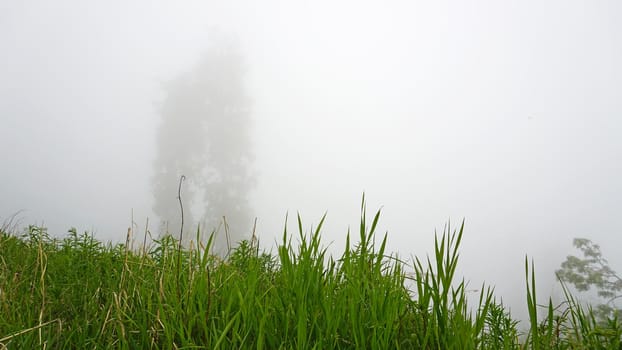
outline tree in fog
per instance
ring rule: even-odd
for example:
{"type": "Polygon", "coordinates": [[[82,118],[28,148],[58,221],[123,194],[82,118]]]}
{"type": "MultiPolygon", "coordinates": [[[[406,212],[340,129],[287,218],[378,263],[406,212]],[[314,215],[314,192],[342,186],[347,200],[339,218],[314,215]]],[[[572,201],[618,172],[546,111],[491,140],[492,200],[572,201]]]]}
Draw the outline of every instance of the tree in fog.
{"type": "Polygon", "coordinates": [[[186,179],[182,188],[182,197],[184,204],[185,237],[193,237],[199,222],[204,233],[220,228],[216,235],[216,248],[222,250],[226,245],[225,230],[222,224],[224,216],[228,225],[229,240],[234,243],[247,236],[251,228],[251,217],[248,199],[248,194],[254,182],[251,166],[252,157],[250,139],[250,101],[245,91],[243,59],[235,45],[229,41],[221,39],[210,47],[197,65],[192,69],[166,84],[165,88],[166,96],[160,110],[161,122],[157,134],[157,153],[154,166],[155,173],[153,179],[154,211],[163,222],[168,222],[168,231],[172,234],[179,231],[180,211],[177,194],[180,175],[185,175],[186,179]]]}
{"type": "Polygon", "coordinates": [[[608,262],[602,255],[599,245],[587,239],[579,238],[575,238],[573,241],[574,246],[582,252],[583,257],[569,256],[561,265],[561,269],[557,271],[558,277],[564,282],[572,284],[579,291],[588,291],[593,288],[597,291],[598,296],[604,299],[603,303],[597,306],[596,312],[602,320],[615,315],[615,314],[622,315],[619,308],[617,307],[616,300],[622,298],[622,278],[610,267],[608,262]]]}

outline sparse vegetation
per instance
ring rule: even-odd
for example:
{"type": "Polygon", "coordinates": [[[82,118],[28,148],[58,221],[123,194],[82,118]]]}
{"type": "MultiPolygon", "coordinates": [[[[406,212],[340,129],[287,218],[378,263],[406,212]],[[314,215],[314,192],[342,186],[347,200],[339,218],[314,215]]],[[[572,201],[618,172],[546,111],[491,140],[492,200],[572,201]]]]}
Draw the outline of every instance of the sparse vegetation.
{"type": "Polygon", "coordinates": [[[597,322],[591,309],[582,307],[566,289],[566,301],[561,305],[540,306],[536,297],[533,264],[526,261],[526,299],[530,312],[530,325],[520,326],[496,299],[491,288],[482,285],[477,305],[468,305],[464,281],[455,277],[460,243],[463,237],[463,225],[453,231],[448,228],[434,240],[435,255],[425,259],[414,259],[412,274],[406,272],[408,263],[385,251],[387,236],[377,239],[375,229],[380,216],[379,212],[368,222],[363,204],[357,242],[349,234],[343,255],[336,258],[329,256],[319,240],[323,219],[313,232],[304,233],[302,221],[298,216],[298,234],[293,235],[285,230],[276,254],[260,251],[255,241],[242,241],[224,260],[209,254],[211,241],[183,250],[179,259],[177,240],[167,235],[147,250],[134,250],[127,244],[105,245],[88,234],[71,230],[66,238],[60,240],[50,237],[44,228],[32,226],[21,236],[4,231],[0,236],[0,349],[235,349],[239,348],[272,349],[621,349],[622,328],[615,317],[604,324],[597,322]]]}

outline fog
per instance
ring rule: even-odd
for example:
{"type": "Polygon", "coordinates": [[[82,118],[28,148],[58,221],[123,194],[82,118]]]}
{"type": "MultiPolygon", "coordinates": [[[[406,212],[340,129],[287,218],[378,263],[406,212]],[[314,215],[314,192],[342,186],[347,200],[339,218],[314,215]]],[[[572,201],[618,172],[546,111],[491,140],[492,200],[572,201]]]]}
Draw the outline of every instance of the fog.
{"type": "Polygon", "coordinates": [[[224,254],[239,241],[248,238],[248,225],[252,218],[249,206],[249,191],[254,183],[250,137],[250,104],[244,87],[243,66],[239,52],[232,40],[218,34],[198,66],[167,85],[167,96],[160,110],[163,119],[158,127],[156,148],[155,173],[153,179],[154,211],[162,226],[159,237],[179,227],[180,237],[185,243],[190,239],[207,241],[210,234],[214,233],[212,248],[224,254]],[[201,226],[205,234],[198,237],[195,234],[183,240],[184,222],[191,231],[201,232],[201,226]],[[185,189],[182,197],[182,188],[186,179],[190,181],[190,187],[185,189]],[[176,191],[179,204],[171,200],[176,191]],[[183,202],[189,210],[183,211],[183,202]]]}
{"type": "Polygon", "coordinates": [[[199,223],[214,228],[222,215],[230,218],[235,238],[250,237],[256,216],[256,235],[267,250],[282,234],[285,218],[300,213],[308,229],[327,213],[323,239],[337,253],[343,246],[348,226],[356,231],[362,193],[366,195],[369,212],[382,208],[380,233],[388,232],[388,249],[405,258],[431,253],[434,231],[441,232],[449,219],[454,227],[465,221],[460,271],[476,290],[486,280],[519,316],[524,314],[524,255],[534,258],[542,297],[557,293],[553,272],[572,250],[573,237],[588,237],[601,245],[612,266],[621,269],[619,219],[622,208],[622,48],[621,2],[614,1],[495,1],[455,2],[435,1],[193,2],[111,1],[96,3],[75,1],[9,1],[0,4],[0,155],[0,220],[18,211],[21,225],[44,224],[54,236],[62,236],[71,227],[89,231],[105,241],[124,241],[128,226],[143,228],[148,217],[154,235],[166,219],[171,232],[179,231],[178,184],[183,174],[182,198],[190,203],[185,214],[189,231],[199,223]],[[210,109],[200,102],[211,99],[221,109],[210,109]],[[218,99],[213,94],[231,90],[230,97],[218,99]]]}

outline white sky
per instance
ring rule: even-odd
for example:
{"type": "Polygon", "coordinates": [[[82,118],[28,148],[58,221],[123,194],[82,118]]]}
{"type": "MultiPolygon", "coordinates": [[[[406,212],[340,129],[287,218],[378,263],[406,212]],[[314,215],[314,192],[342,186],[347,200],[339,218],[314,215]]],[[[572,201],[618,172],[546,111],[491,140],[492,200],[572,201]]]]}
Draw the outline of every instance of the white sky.
{"type": "Polygon", "coordinates": [[[191,69],[209,44],[208,34],[212,28],[237,35],[247,59],[249,92],[253,100],[254,138],[258,184],[252,196],[261,241],[268,247],[281,233],[286,212],[300,211],[308,227],[328,211],[324,240],[340,250],[349,224],[356,231],[361,193],[366,192],[371,212],[383,205],[380,230],[389,232],[389,248],[405,257],[430,253],[435,228],[441,232],[448,218],[455,224],[466,218],[461,271],[477,287],[483,279],[497,286],[497,295],[524,304],[524,254],[534,257],[544,295],[553,287],[547,280],[571,250],[572,237],[582,236],[600,243],[613,264],[621,271],[619,218],[622,211],[622,31],[622,3],[615,1],[378,1],[285,1],[209,2],[108,1],[99,3],[69,0],[0,2],[0,155],[0,220],[23,208],[22,224],[43,223],[60,236],[70,227],[94,231],[103,240],[124,240],[132,208],[139,227],[151,213],[150,180],[158,120],[157,107],[162,98],[161,83],[191,69]]]}

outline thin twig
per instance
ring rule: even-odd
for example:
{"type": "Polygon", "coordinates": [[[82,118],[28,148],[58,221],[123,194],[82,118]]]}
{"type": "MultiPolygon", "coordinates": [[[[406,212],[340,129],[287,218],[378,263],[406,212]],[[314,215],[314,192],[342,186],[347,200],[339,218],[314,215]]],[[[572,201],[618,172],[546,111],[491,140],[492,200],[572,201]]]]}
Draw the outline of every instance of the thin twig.
{"type": "Polygon", "coordinates": [[[180,206],[181,212],[181,223],[179,239],[178,246],[178,253],[177,276],[177,287],[178,297],[181,298],[180,276],[181,274],[181,254],[183,234],[184,219],[184,215],[183,206],[181,195],[181,188],[182,184],[185,179],[185,175],[181,175],[179,182],[178,193],[178,198],[180,206]]]}
{"type": "Polygon", "coordinates": [[[258,255],[258,252],[259,248],[258,239],[256,235],[257,217],[255,217],[252,232],[251,243],[251,247],[255,247],[257,251],[256,251],[258,255]]]}
{"type": "Polygon", "coordinates": [[[0,339],[0,343],[10,340],[15,337],[32,331],[34,330],[38,330],[39,329],[55,322],[59,322],[59,326],[62,323],[60,319],[53,319],[55,320],[48,321],[44,323],[40,323],[39,325],[26,329],[16,332],[10,335],[0,339]]]}
{"type": "Polygon", "coordinates": [[[182,183],[185,179],[185,175],[181,175],[179,182],[178,193],[178,198],[180,206],[181,212],[181,223],[179,241],[179,246],[181,250],[181,244],[183,236],[184,216],[183,205],[181,195],[181,189],[182,183]]]}
{"type": "Polygon", "coordinates": [[[231,244],[229,234],[229,227],[225,216],[223,216],[223,224],[225,232],[226,241],[227,247],[227,252],[225,256],[227,259],[231,251],[231,244]]]}
{"type": "Polygon", "coordinates": [[[147,254],[146,249],[146,240],[148,231],[149,219],[147,216],[146,221],[144,235],[143,241],[143,245],[142,250],[143,256],[147,254]]]}

